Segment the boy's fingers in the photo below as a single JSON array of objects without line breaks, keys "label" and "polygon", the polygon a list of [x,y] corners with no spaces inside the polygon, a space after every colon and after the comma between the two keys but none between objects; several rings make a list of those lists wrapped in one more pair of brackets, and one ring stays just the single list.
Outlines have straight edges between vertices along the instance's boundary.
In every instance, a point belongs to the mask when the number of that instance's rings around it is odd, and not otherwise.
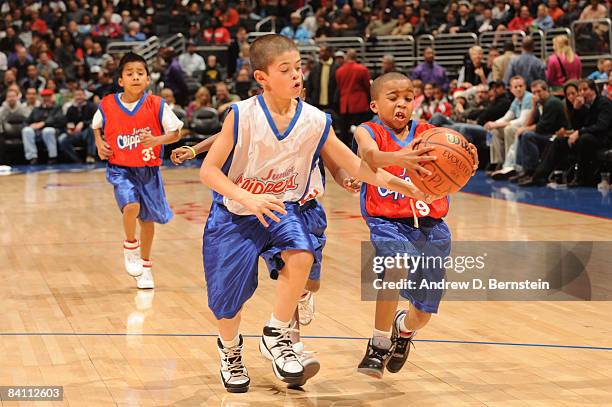
[{"label": "boy's fingers", "polygon": [[420,161],[433,161],[437,160],[437,156],[421,155],[423,156],[419,156],[418,159]]},{"label": "boy's fingers", "polygon": [[422,166],[418,164],[415,164],[415,167],[416,171],[423,173],[424,176],[429,176],[432,174],[431,171]]},{"label": "boy's fingers", "polygon": [[266,209],[263,210],[263,213],[267,216],[272,220],[276,222],[280,222],[280,218],[273,213],[273,212],[266,208]]},{"label": "boy's fingers", "polygon": [[267,222],[265,220],[262,214],[256,214],[256,216],[258,219],[263,225],[263,226],[267,228],[269,226]]},{"label": "boy's fingers", "polygon": [[274,203],[268,203],[267,208],[267,209],[275,211],[285,215],[287,214],[287,212],[284,208],[284,207]]}]

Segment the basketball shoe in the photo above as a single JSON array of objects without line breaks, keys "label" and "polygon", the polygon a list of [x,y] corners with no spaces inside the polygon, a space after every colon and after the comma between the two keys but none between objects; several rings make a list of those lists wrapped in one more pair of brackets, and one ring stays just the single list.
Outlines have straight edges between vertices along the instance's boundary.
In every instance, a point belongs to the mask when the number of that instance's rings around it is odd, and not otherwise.
[{"label": "basketball shoe", "polygon": [[372,339],[370,339],[367,346],[366,353],[358,366],[358,372],[376,378],[380,379],[383,377],[384,371],[393,350],[391,345],[390,349],[384,348],[380,348],[375,346]]},{"label": "basketball shoe", "polygon": [[306,295],[300,298],[298,302],[299,321],[300,325],[304,325],[305,326],[310,324],[314,318],[315,314],[315,308],[314,295],[315,294],[308,290]]},{"label": "basketball shoe", "polygon": [[138,277],[143,273],[143,269],[140,252],[140,248],[139,241],[133,242],[124,241],[124,260],[125,268],[128,274],[133,277]]},{"label": "basketball shoe", "polygon": [[291,333],[296,329],[288,327],[277,328],[270,326],[264,326],[263,333],[260,343],[260,352],[267,358],[272,361],[273,370],[277,378],[288,384],[295,385],[302,385],[300,383],[304,382],[304,367],[301,362],[299,355],[295,352],[291,338]]},{"label": "basketball shoe", "polygon": [[152,262],[148,261],[142,260],[142,272],[140,276],[135,277],[137,284],[137,288],[142,289],[154,289],[154,282],[152,272]]},{"label": "basketball shoe", "polygon": [[401,370],[407,359],[410,351],[410,345],[414,346],[412,339],[416,336],[416,331],[409,333],[402,332],[401,325],[407,314],[406,310],[397,310],[394,320],[391,339],[393,343],[392,347],[393,351],[386,367],[389,372],[394,373],[398,372]]},{"label": "basketball shoe", "polygon": [[250,383],[250,379],[246,368],[243,363],[242,357],[243,341],[242,335],[239,335],[239,342],[236,346],[225,348],[219,338],[217,338],[218,353],[219,353],[221,360],[220,376],[221,376],[222,383],[227,391],[231,393],[243,393],[248,391]]}]

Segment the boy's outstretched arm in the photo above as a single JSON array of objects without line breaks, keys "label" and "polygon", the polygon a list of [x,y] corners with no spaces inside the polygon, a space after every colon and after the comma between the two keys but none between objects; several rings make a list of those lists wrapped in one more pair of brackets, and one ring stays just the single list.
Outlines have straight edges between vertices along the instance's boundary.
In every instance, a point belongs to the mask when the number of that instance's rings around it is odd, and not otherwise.
[{"label": "boy's outstretched arm", "polygon": [[190,148],[185,146],[179,147],[173,150],[171,154],[171,158],[172,162],[176,165],[182,164],[184,161],[194,159],[198,155],[205,152],[209,151],[212,145],[217,138],[220,133],[218,133],[202,141]]},{"label": "boy's outstretched arm", "polygon": [[433,147],[423,147],[413,151],[411,145],[394,152],[384,152],[380,150],[375,140],[373,140],[368,131],[360,125],[355,132],[355,138],[359,147],[359,154],[364,161],[372,168],[384,168],[392,165],[401,167],[413,171],[419,171],[428,176],[432,173],[418,163],[425,161],[432,161],[437,158],[433,156],[425,155],[434,149]]},{"label": "boy's outstretched arm", "polygon": [[340,167],[345,169],[350,175],[367,183],[395,191],[418,200],[422,200],[429,203],[438,198],[422,192],[411,183],[393,175],[385,170],[379,169],[373,169],[364,161],[360,159],[345,145],[337,138],[332,128],[328,137],[321,151],[324,162],[328,163],[333,162]]},{"label": "boy's outstretched arm", "polygon": [[225,119],[222,129],[202,164],[200,171],[200,178],[203,183],[220,194],[229,199],[237,201],[245,207],[248,211],[256,216],[265,227],[269,226],[264,217],[264,215],[277,222],[281,221],[272,211],[278,212],[282,214],[286,214],[283,202],[271,195],[265,194],[255,195],[239,187],[230,180],[221,170],[222,167],[229,156],[234,146],[233,130],[234,126],[234,114],[232,110]]},{"label": "boy's outstretched arm", "polygon": [[328,162],[324,161],[325,166],[331,173],[336,183],[341,186],[348,191],[354,193],[359,192],[361,187],[361,181],[353,177],[351,177],[347,171],[339,166],[333,161]]}]

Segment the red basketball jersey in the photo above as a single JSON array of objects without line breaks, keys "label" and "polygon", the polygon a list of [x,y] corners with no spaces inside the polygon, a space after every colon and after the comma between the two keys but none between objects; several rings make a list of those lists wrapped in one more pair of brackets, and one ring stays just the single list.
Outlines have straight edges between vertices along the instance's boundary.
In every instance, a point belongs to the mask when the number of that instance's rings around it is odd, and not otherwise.
[{"label": "red basketball jersey", "polygon": [[[368,184],[363,184],[361,202],[363,216],[395,218],[413,218],[412,204],[416,212],[416,217],[423,217],[442,218],[447,214],[449,205],[448,197],[441,198],[429,204],[386,189]],[[421,133],[436,126],[424,123],[420,124],[413,120],[409,125],[411,131],[404,141],[399,140],[393,132],[381,123],[367,122],[362,125],[376,142],[380,150],[384,152],[393,152],[404,148],[414,139],[420,137]],[[391,166],[384,169],[397,177],[408,180],[407,172],[403,167]]]},{"label": "red basketball jersey", "polygon": [[121,104],[118,93],[105,96],[102,100],[99,107],[103,117],[103,127],[105,139],[111,147],[113,154],[109,161],[112,164],[129,167],[161,166],[162,160],[162,145],[143,149],[140,139],[140,133],[148,131],[154,136],[161,136],[163,132],[162,121],[164,105],[163,99],[158,96],[144,94],[135,107],[131,111]]}]

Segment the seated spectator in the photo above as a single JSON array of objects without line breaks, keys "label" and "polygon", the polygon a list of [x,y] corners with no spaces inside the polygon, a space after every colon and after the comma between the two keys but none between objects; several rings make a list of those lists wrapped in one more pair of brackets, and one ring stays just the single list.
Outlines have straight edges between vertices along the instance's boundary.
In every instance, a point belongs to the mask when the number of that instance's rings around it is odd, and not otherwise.
[{"label": "seated spectator", "polygon": [[210,20],[210,26],[203,31],[203,42],[206,44],[223,45],[227,45],[230,43],[231,39],[230,33],[226,27],[222,26],[218,18],[215,17]]},{"label": "seated spectator", "polygon": [[[4,77],[0,86],[1,93],[0,97],[3,101],[6,96],[6,93],[9,88],[13,85],[14,85],[18,86],[16,78],[15,70],[13,69],[9,69],[4,73]],[[21,94],[21,89],[20,92]]]},{"label": "seated spectator", "polygon": [[250,97],[250,93],[252,86],[252,82],[250,78],[250,71],[245,67],[240,69],[235,79],[234,90],[241,100],[247,99]]},{"label": "seated spectator", "polygon": [[129,42],[134,41],[145,41],[146,37],[144,33],[140,32],[140,23],[136,21],[132,21],[128,24],[127,31],[123,36],[123,41]]},{"label": "seated spectator", "polygon": [[549,14],[548,8],[544,3],[538,5],[537,12],[537,16],[533,23],[533,27],[542,31],[546,31],[554,26],[554,22],[552,18]]},{"label": "seated spectator", "polygon": [[226,83],[222,82],[216,83],[216,93],[213,98],[212,105],[217,111],[220,118],[224,116],[228,108],[234,103],[235,103],[241,100],[237,95],[229,93],[229,89]]},{"label": "seated spectator", "polygon": [[507,71],[504,78],[504,83],[509,83],[509,79],[515,76],[521,76],[524,80],[527,86],[530,86],[531,82],[538,79],[545,80],[545,66],[541,59],[537,57],[533,54],[534,44],[533,40],[529,35],[522,40],[522,51],[521,55],[516,57],[511,60]]},{"label": "seated spectator", "polygon": [[91,16],[87,14],[85,14],[78,25],[78,31],[81,35],[86,36],[84,35],[89,35],[93,29],[93,25],[91,23]]},{"label": "seated spectator", "polygon": [[515,17],[510,21],[508,25],[508,29],[512,31],[523,31],[528,32],[532,25],[534,21],[531,15],[527,6],[522,6],[520,9],[520,15]]},{"label": "seated spectator", "polygon": [[220,22],[223,27],[228,28],[234,27],[238,25],[240,21],[240,17],[236,9],[228,6],[225,0],[218,0],[216,3],[216,10],[214,15]]},{"label": "seated spectator", "polygon": [[524,126],[531,112],[533,106],[532,99],[532,94],[526,90],[525,80],[521,77],[516,76],[510,79],[510,89],[514,97],[509,109],[502,117],[496,120],[485,123],[484,128],[492,134],[492,142],[490,148],[490,162],[500,170],[491,174],[494,179],[507,179],[512,176],[516,175],[515,162],[505,165],[506,159],[510,150],[516,139],[516,133],[518,129]]},{"label": "seated spectator", "polygon": [[459,5],[458,14],[455,20],[454,26],[450,28],[449,33],[475,33],[479,30],[475,19],[473,15],[471,15],[471,7],[470,3],[466,1],[462,1]]},{"label": "seated spectator", "polygon": [[560,6],[559,8],[558,0],[548,0],[548,11],[549,15],[555,23],[564,15],[564,11]]},{"label": "seated spectator", "polygon": [[358,27],[358,22],[356,18],[352,15],[352,11],[350,5],[346,2],[342,7],[339,15],[331,22],[331,26],[332,34],[339,37],[346,36],[356,35]]},{"label": "seated spectator", "polygon": [[60,106],[56,106],[53,91],[45,88],[41,93],[42,99],[42,103],[40,107],[35,107],[29,116],[26,121],[27,126],[22,129],[22,139],[25,153],[25,157],[32,166],[38,163],[38,151],[36,143],[36,138],[42,138],[48,152],[48,164],[53,164],[57,163],[57,153],[56,134],[64,127],[65,119]]},{"label": "seated spectator", "polygon": [[9,55],[8,60],[8,68],[15,68],[16,72],[17,80],[20,81],[27,76],[27,68],[34,63],[33,58],[29,54],[24,46],[18,43],[15,47],[15,52]]},{"label": "seated spectator", "polygon": [[436,107],[436,103],[434,97],[434,91],[433,84],[429,83],[425,83],[423,89],[423,98],[419,105],[419,107],[415,109],[415,118],[419,119],[422,121],[429,121],[433,116],[435,112]]},{"label": "seated spectator", "polygon": [[469,59],[464,66],[460,69],[459,74],[458,81],[461,87],[468,88],[480,84],[487,84],[490,71],[489,67],[485,64],[483,64],[484,52],[480,46],[472,46],[469,51]]},{"label": "seated spectator", "polygon": [[290,21],[290,25],[286,26],[281,30],[280,34],[293,40],[297,43],[308,43],[310,39],[310,33],[305,28],[300,25],[302,21],[301,15],[297,12],[291,13]]},{"label": "seated spectator", "polygon": [[85,55],[85,60],[88,66],[91,68],[95,66],[101,67],[104,63],[104,61],[109,58],[104,52],[101,42],[96,41],[92,43],[92,49],[90,53]]},{"label": "seated spectator", "polygon": [[597,62],[597,70],[591,73],[587,78],[587,79],[595,81],[607,81],[612,70],[612,59],[608,58],[600,58]]},{"label": "seated spectator", "polygon": [[411,76],[412,80],[418,79],[426,83],[435,83],[446,92],[448,89],[449,79],[446,70],[441,66],[435,63],[435,54],[433,48],[429,47],[425,49],[423,54],[424,62],[415,68]]},{"label": "seated spectator", "polygon": [[386,8],[380,12],[380,16],[377,20],[373,20],[367,25],[365,33],[367,37],[373,37],[390,35],[393,30],[397,24],[396,20],[392,18],[392,12],[390,8]]},{"label": "seated spectator", "polygon": [[38,91],[34,88],[27,88],[25,94],[25,99],[24,104],[27,112],[27,116],[31,116],[30,115],[35,108],[40,106],[40,101],[38,97]]},{"label": "seated spectator", "polygon": [[207,85],[213,85],[221,81],[225,81],[225,73],[222,67],[219,66],[217,62],[217,58],[213,53],[207,57],[207,61],[206,65],[207,65],[204,75],[203,83]]},{"label": "seated spectator", "polygon": [[532,100],[533,106],[530,117],[523,127],[519,128],[516,132],[518,139],[516,162],[522,168],[522,172],[516,175],[514,179],[520,186],[531,186],[536,184],[535,179],[533,178],[540,156],[550,143],[551,137],[561,128],[567,127],[566,116],[563,103],[550,92],[547,83],[541,80],[537,80],[533,82],[531,87],[533,96]]},{"label": "seated spectator", "polygon": [[178,58],[179,65],[180,65],[184,73],[189,76],[193,76],[195,72],[199,71],[203,71],[207,68],[203,57],[196,52],[197,44],[193,41],[188,41],[186,52],[181,54]]},{"label": "seated spectator", "polygon": [[409,35],[412,33],[413,29],[412,23],[411,25],[406,18],[405,14],[399,14],[397,18],[397,26],[392,30],[391,35]]},{"label": "seated spectator", "polygon": [[317,28],[314,35],[314,38],[320,38],[334,36],[334,32],[332,28],[330,23],[326,20],[325,13],[320,13],[322,14],[317,14],[316,19]]},{"label": "seated spectator", "polygon": [[93,131],[90,124],[97,109],[95,105],[86,99],[84,90],[78,88],[74,94],[74,99],[66,114],[66,132],[60,135],[58,139],[59,150],[67,157],[69,161],[74,163],[81,162],[81,158],[75,153],[74,146],[79,145],[84,146],[86,152],[85,163],[94,163],[97,153]]},{"label": "seated spectator", "polygon": [[579,57],[575,54],[570,45],[567,35],[560,35],[553,38],[553,46],[554,54],[549,57],[547,62],[546,73],[547,82],[551,85],[553,93],[561,93],[563,85],[567,82],[573,80],[578,80],[581,78],[582,64]]},{"label": "seated spectator", "polygon": [[37,68],[39,72],[44,78],[48,78],[52,76],[53,71],[59,67],[57,63],[50,58],[48,52],[40,52],[39,55]]},{"label": "seated spectator", "polygon": [[[460,93],[463,97],[459,99],[464,101],[464,103],[456,103],[451,117],[455,122],[464,123],[469,122],[474,123],[482,112],[488,107],[489,101],[489,93],[487,85],[478,85],[468,90]],[[473,96],[468,94],[473,92]]]},{"label": "seated spectator", "polygon": [[36,89],[40,91],[45,88],[47,82],[45,78],[39,75],[38,68],[34,65],[29,65],[27,69],[27,75],[20,83],[21,88],[24,90],[31,87]]},{"label": "seated spectator", "polygon": [[607,18],[608,14],[608,10],[604,4],[601,4],[601,0],[590,0],[588,5],[585,7],[580,15],[579,19],[582,20],[600,19]]},{"label": "seated spectator", "polygon": [[502,0],[495,0],[495,4],[493,8],[492,9],[492,16],[494,20],[501,22],[505,21],[510,8],[506,1]]},{"label": "seated spectator", "polygon": [[117,23],[111,21],[112,16],[112,12],[105,11],[102,18],[100,18],[99,22],[93,29],[91,33],[94,37],[99,38],[107,38],[112,39],[119,38],[121,34],[121,26]]},{"label": "seated spectator", "polygon": [[249,72],[251,71],[250,56],[250,44],[246,43],[242,45],[242,46],[239,53],[239,56],[236,62],[236,70],[238,71],[242,69],[242,68],[246,68]]},{"label": "seated spectator", "polygon": [[165,100],[165,106],[171,109],[174,114],[182,121],[186,120],[187,115],[186,110],[181,106],[177,104],[172,90],[168,88],[161,89],[160,96]]},{"label": "seated spectator", "polygon": [[6,99],[2,104],[0,108],[0,133],[4,132],[3,126],[6,122],[9,115],[19,115],[24,117],[24,121],[29,115],[29,111],[23,103],[19,99],[20,95],[18,91],[14,89],[9,89],[6,94]]},{"label": "seated spectator", "polygon": [[497,26],[497,22],[494,19],[492,15],[492,10],[489,8],[485,8],[483,12],[483,17],[478,26],[477,33],[480,34],[486,32],[491,32],[495,30]]},{"label": "seated spectator", "polygon": [[453,28],[454,27],[456,20],[456,14],[453,10],[449,10],[446,15],[446,17],[445,22],[438,27],[433,33],[434,35],[441,34],[449,34],[452,27]]},{"label": "seated spectator", "polygon": [[414,30],[413,35],[416,37],[421,35],[432,34],[434,29],[435,25],[431,18],[431,16],[428,9],[424,7],[420,7],[420,14],[418,23],[414,26]]},{"label": "seated spectator", "polygon": [[201,86],[197,91],[195,95],[195,99],[191,102],[187,108],[187,117],[188,121],[192,120],[194,112],[195,112],[199,109],[204,107],[208,108],[212,108],[212,100],[211,95],[207,87]]}]

